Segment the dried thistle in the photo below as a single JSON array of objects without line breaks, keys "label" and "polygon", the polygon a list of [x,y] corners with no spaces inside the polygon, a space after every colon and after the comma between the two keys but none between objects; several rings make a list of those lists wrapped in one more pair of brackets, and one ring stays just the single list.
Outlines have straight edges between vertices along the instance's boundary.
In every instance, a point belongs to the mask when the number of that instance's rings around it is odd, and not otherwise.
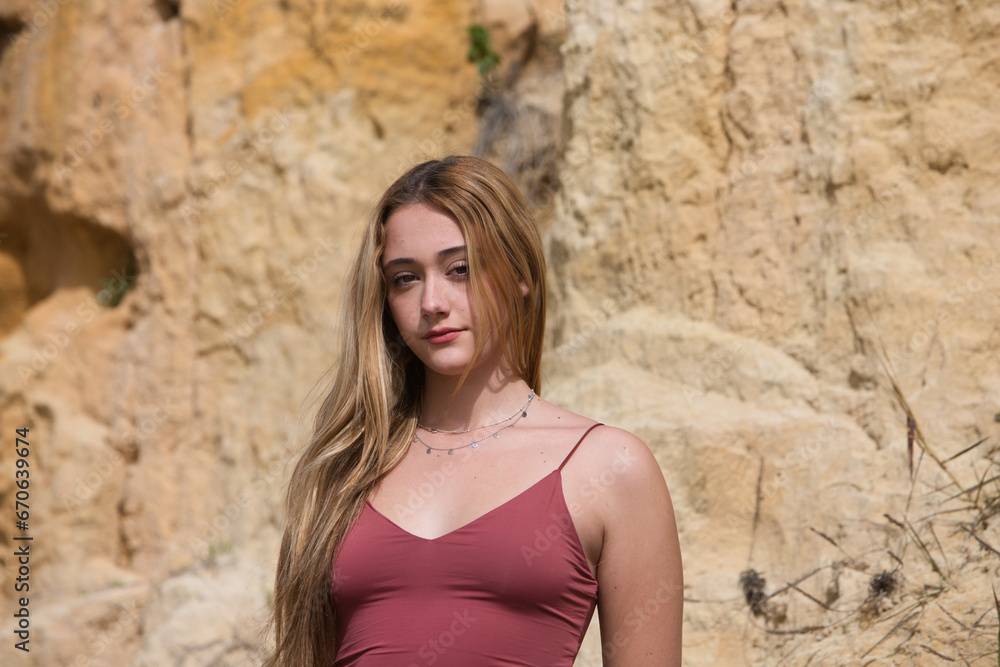
[{"label": "dried thistle", "polygon": [[740,575],[739,582],[744,595],[745,599],[753,614],[758,617],[765,614],[766,610],[766,596],[764,592],[766,581],[758,572],[752,569],[744,570]]},{"label": "dried thistle", "polygon": [[868,624],[881,613],[888,598],[898,590],[900,585],[899,577],[894,572],[884,570],[873,577],[869,583],[868,595],[859,610],[863,623]]}]

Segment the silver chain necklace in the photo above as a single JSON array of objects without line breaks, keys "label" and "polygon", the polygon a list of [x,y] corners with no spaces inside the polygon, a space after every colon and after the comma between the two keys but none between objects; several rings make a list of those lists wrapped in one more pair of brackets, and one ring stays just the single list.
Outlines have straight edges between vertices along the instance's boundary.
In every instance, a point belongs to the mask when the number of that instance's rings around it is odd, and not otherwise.
[{"label": "silver chain necklace", "polygon": [[451,431],[427,428],[422,426],[418,423],[418,427],[424,428],[430,432],[455,434],[466,433],[480,428],[484,428],[497,425],[506,421],[513,419],[514,421],[501,427],[496,431],[483,437],[461,446],[445,448],[439,448],[431,446],[421,439],[418,433],[414,433],[414,441],[419,442],[427,448],[425,453],[430,454],[432,450],[439,451],[447,451],[450,456],[455,449],[461,449],[470,446],[477,448],[479,443],[491,437],[495,438],[499,438],[500,432],[515,425],[521,418],[527,416],[527,409],[533,399],[535,394],[533,390],[529,395],[526,403],[516,412],[510,416],[493,423],[464,430]]}]

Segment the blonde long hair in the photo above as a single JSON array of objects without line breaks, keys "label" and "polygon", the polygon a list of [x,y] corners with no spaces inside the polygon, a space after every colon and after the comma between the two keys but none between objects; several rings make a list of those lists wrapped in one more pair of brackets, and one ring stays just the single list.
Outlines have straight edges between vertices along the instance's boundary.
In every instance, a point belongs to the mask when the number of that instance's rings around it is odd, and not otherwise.
[{"label": "blonde long hair", "polygon": [[[494,330],[499,332],[505,362],[540,395],[546,296],[544,255],[538,229],[521,193],[503,171],[485,160],[469,156],[451,156],[418,164],[396,180],[381,197],[369,218],[362,242],[346,278],[342,313],[341,347],[331,387],[316,416],[313,433],[291,477],[286,498],[286,523],[277,564],[273,608],[266,629],[274,628],[275,651],[264,663],[269,667],[330,667],[337,651],[331,567],[341,541],[380,480],[402,460],[412,440],[421,409],[424,374],[423,363],[406,347],[388,310],[380,261],[385,243],[385,223],[394,211],[419,202],[451,216],[459,224],[466,240],[472,296]],[[472,359],[459,380],[462,385],[485,343],[479,335]],[[528,295],[522,295],[521,281],[528,285]]]}]

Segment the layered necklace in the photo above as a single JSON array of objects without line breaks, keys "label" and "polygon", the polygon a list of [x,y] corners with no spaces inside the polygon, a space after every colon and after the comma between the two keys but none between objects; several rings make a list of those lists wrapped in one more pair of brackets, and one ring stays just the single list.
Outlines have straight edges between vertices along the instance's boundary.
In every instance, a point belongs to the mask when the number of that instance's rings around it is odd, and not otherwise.
[{"label": "layered necklace", "polygon": [[[454,450],[469,447],[477,448],[479,443],[491,437],[498,438],[501,431],[514,426],[520,419],[527,416],[527,409],[536,393],[532,390],[523,406],[508,417],[489,424],[462,430],[445,430],[425,427],[418,422],[418,428],[423,428],[431,433],[458,434],[468,433],[472,431],[504,424],[494,432],[483,437],[463,445],[455,447],[443,448],[432,447],[420,438],[418,433],[414,433],[414,441],[419,442],[427,448],[425,453],[430,454],[432,450],[439,451],[447,451],[450,456]],[[503,422],[511,422],[506,424]]]}]

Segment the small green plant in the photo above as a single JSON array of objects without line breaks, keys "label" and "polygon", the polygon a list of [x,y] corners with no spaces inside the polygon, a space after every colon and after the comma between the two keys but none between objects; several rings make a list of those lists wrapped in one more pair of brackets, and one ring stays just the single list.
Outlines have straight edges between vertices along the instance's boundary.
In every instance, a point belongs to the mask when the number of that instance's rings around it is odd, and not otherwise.
[{"label": "small green plant", "polygon": [[206,564],[210,566],[215,566],[219,557],[232,551],[232,542],[228,540],[224,540],[211,543],[205,560]]},{"label": "small green plant", "polygon": [[492,49],[490,36],[488,30],[480,24],[473,24],[468,27],[470,39],[470,45],[467,57],[468,61],[476,64],[477,69],[481,76],[485,76],[500,64],[500,56]]},{"label": "small green plant", "polygon": [[97,299],[103,305],[109,308],[113,308],[118,306],[125,294],[131,286],[137,275],[137,269],[134,257],[130,257],[123,272],[120,274],[116,271],[112,271],[113,278],[102,278],[101,283],[102,289],[98,292]]}]

